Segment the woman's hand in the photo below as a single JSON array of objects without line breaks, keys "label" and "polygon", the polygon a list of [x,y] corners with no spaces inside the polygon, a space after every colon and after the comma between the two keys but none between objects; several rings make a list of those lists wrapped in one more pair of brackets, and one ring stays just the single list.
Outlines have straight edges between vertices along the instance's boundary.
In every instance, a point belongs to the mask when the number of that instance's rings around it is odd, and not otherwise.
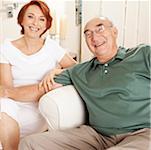
[{"label": "woman's hand", "polygon": [[39,88],[41,88],[43,86],[45,90],[45,92],[47,92],[51,90],[59,87],[63,85],[60,84],[55,82],[54,79],[55,75],[59,75],[64,69],[54,69],[52,70],[47,74],[46,75],[39,84]]},{"label": "woman's hand", "polygon": [[4,86],[0,85],[0,97],[7,97],[7,90]]}]

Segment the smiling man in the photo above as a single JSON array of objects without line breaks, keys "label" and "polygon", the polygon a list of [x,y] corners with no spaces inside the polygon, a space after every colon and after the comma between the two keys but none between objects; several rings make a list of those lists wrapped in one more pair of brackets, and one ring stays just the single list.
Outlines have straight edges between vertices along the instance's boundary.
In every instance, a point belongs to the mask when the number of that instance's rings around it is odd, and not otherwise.
[{"label": "smiling man", "polygon": [[100,62],[104,63],[106,62],[116,55],[118,49],[117,46],[116,42],[117,34],[117,30],[115,26],[113,26],[112,22],[106,18],[106,19],[103,17],[99,18],[95,18],[87,23],[85,27],[84,32],[87,44],[92,53],[95,55]]},{"label": "smiling man", "polygon": [[127,49],[123,47],[118,47],[116,41],[118,33],[117,29],[109,19],[105,17],[95,18],[89,21],[86,25],[84,31],[86,42],[90,50],[94,55],[95,57],[91,60],[68,69],[56,77],[55,81],[64,85],[63,86],[73,84],[85,103],[88,111],[88,124],[80,126],[79,128],[70,129],[59,131],[49,132],[32,135],[23,139],[20,145],[20,150],[30,150],[34,149],[45,150],[50,150],[50,146],[54,150],[62,150],[66,149],[71,150],[77,149],[84,150],[127,150],[149,150],[149,145],[151,141],[150,132],[151,134],[150,125],[150,67],[150,60],[151,46],[143,44],[130,49]]}]

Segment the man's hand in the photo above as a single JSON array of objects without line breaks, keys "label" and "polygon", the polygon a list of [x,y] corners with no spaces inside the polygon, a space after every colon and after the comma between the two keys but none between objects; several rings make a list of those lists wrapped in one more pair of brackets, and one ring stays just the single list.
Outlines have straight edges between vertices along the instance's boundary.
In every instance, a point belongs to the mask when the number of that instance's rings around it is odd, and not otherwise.
[{"label": "man's hand", "polygon": [[58,88],[63,86],[63,85],[55,82],[52,86],[51,90]]},{"label": "man's hand", "polygon": [[54,79],[55,76],[60,74],[63,70],[64,69],[57,69],[57,68],[52,70],[47,74],[46,75],[39,84],[39,88],[43,87],[44,88],[46,93],[53,89],[57,88],[61,86],[62,86],[62,85],[55,82]]}]

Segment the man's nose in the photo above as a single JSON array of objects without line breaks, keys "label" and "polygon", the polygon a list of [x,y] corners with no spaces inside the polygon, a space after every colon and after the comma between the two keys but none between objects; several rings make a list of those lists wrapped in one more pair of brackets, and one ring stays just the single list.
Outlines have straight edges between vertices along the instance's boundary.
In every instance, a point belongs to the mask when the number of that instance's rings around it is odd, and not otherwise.
[{"label": "man's nose", "polygon": [[99,39],[99,35],[95,32],[92,32],[92,39],[93,41],[97,41]]}]

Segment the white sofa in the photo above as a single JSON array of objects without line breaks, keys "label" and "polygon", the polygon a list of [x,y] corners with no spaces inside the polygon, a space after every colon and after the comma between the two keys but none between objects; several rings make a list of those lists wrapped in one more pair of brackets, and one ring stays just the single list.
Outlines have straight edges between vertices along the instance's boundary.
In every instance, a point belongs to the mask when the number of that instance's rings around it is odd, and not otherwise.
[{"label": "white sofa", "polygon": [[41,97],[40,101],[39,102],[39,107],[40,111],[44,117],[46,119],[49,126],[49,130],[63,129],[75,127],[80,126],[80,125],[85,123],[85,117],[86,119],[85,112],[85,107],[83,102],[81,99],[81,98],[75,89],[72,85],[67,85],[69,86],[64,86],[62,87],[49,92]]}]

